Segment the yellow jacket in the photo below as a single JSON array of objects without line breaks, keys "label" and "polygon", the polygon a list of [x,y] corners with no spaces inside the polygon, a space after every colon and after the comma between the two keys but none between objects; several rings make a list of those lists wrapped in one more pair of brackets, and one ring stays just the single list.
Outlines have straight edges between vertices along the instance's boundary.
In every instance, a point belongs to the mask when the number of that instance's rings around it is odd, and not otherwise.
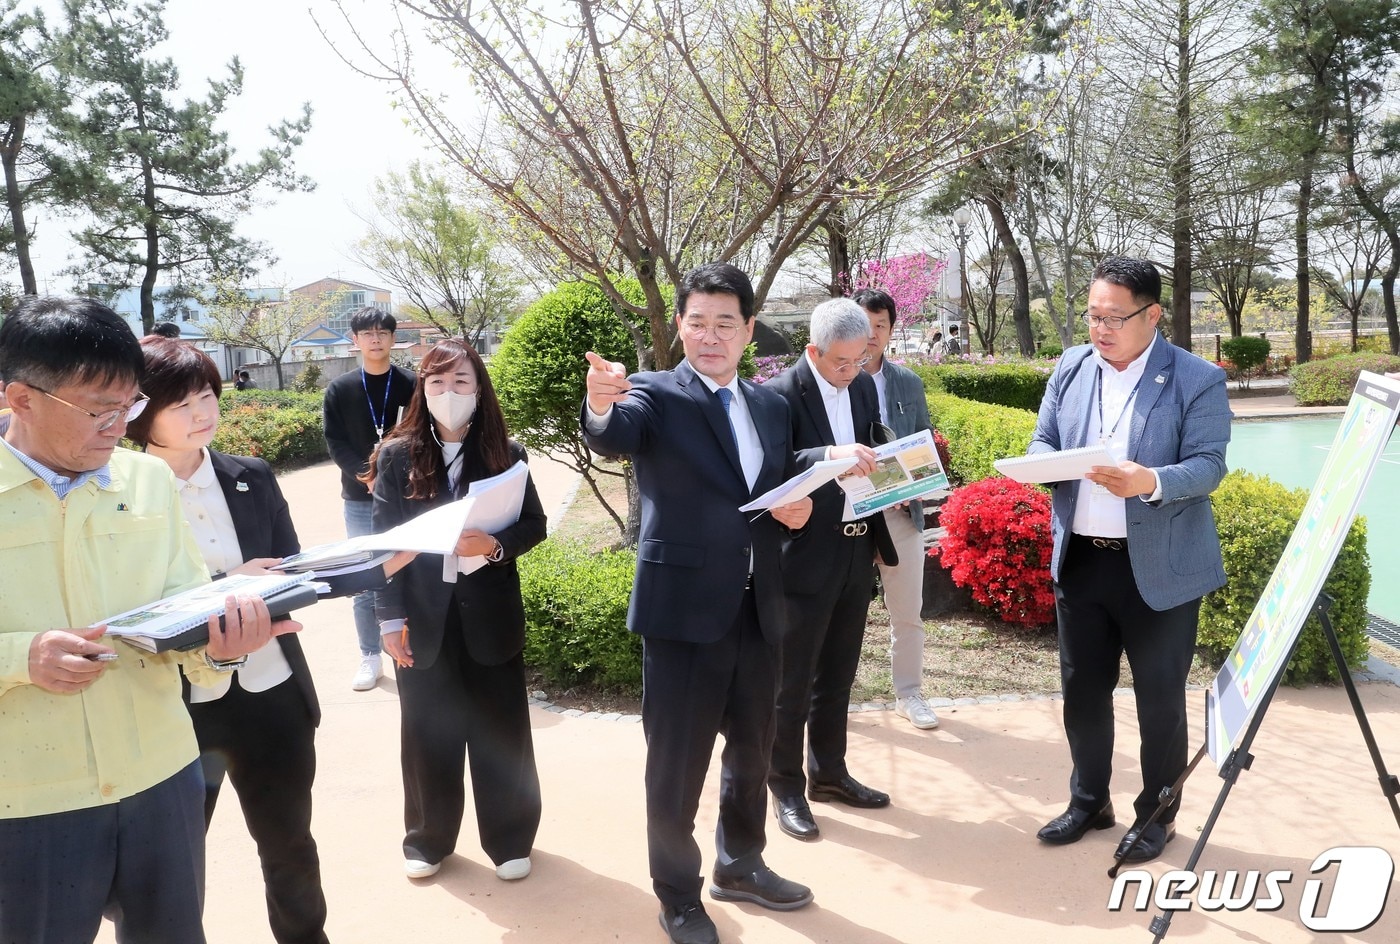
[{"label": "yellow jacket", "polygon": [[115,803],[165,780],[197,758],[196,740],[181,695],[180,664],[194,682],[211,683],[217,676],[203,664],[203,651],[154,655],[114,640],[109,642],[121,654],[89,688],[78,694],[54,694],[30,683],[27,658],[33,637],[50,629],[80,627],[208,581],[208,574],[182,511],[171,472],[161,460],[120,449],[111,458],[111,486],[103,488],[91,480],[61,500],[4,446],[0,446],[0,818],[27,817]]}]

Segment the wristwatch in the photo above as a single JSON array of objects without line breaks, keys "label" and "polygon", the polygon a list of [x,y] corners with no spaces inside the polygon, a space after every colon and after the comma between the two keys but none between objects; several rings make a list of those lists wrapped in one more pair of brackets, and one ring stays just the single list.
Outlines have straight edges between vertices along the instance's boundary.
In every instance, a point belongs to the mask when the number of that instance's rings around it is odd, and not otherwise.
[{"label": "wristwatch", "polygon": [[227,661],[219,661],[212,658],[206,649],[204,652],[204,661],[209,668],[217,672],[231,672],[244,665],[248,659],[248,655],[244,654],[236,659]]},{"label": "wristwatch", "polygon": [[498,563],[502,561],[504,556],[504,549],[499,540],[492,537],[495,544],[494,550],[484,558],[489,562],[494,563]]}]

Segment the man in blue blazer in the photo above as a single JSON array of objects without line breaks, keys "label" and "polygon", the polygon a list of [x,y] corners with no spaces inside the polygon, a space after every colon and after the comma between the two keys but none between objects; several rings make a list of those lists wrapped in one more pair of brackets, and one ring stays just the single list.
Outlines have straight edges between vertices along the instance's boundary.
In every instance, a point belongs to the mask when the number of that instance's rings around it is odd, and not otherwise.
[{"label": "man in blue blazer", "polygon": [[1193,654],[1201,596],[1223,585],[1226,579],[1209,496],[1224,476],[1231,417],[1222,370],[1159,337],[1160,276],[1147,260],[1110,256],[1093,272],[1086,315],[1092,343],[1064,353],[1046,389],[1029,453],[1105,444],[1118,465],[1097,467],[1083,479],[1053,485],[1053,557],[1066,732],[1073,762],[1068,809],[1037,833],[1043,843],[1062,844],[1078,841],[1089,829],[1107,829],[1116,824],[1109,791],[1114,734],[1112,695],[1125,651],[1132,670],[1138,714],[1143,788],[1134,802],[1135,821],[1114,854],[1133,862],[1155,859],[1174,835],[1179,795],[1158,822],[1144,828],[1163,788],[1172,785],[1186,768],[1188,749],[1185,685]]},{"label": "man in blue blazer", "polygon": [[785,611],[778,545],[786,529],[802,529],[812,509],[808,498],[759,514],[739,512],[739,506],[796,474],[786,405],[779,396],[737,378],[737,365],[754,329],[754,296],[748,277],[732,265],[711,262],[687,273],[677,288],[676,325],[686,357],[675,369],[626,376],[623,366],[590,353],[582,421],[588,445],[602,456],[631,456],[642,500],[636,575],[628,613],[628,628],[644,637],[642,725],[648,746],[645,775],[650,873],[662,908],[659,919],[670,940],[679,944],[717,944],[717,931],[701,904],[701,854],[693,836],[694,821],[716,735],[724,734],[716,863],[709,895],[717,900],[749,902],[777,910],[794,910],[813,900],[809,888],[780,877],[763,863],[765,780],[772,737],[777,645]]}]

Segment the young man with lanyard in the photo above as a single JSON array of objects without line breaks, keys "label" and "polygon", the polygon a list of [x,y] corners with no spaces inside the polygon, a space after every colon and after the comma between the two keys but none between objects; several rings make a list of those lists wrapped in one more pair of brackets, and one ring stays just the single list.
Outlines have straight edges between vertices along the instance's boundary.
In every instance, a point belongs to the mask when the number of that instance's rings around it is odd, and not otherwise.
[{"label": "young man with lanyard", "polygon": [[[373,502],[370,493],[357,477],[367,471],[369,455],[378,442],[392,429],[411,400],[416,378],[413,372],[390,364],[396,321],[392,314],[367,306],[351,313],[351,336],[361,353],[362,368],[335,378],[326,388],[323,409],[324,433],[329,453],[340,469],[347,536],[354,537],[370,533]],[[373,690],[382,674],[381,638],[375,614],[373,590],[355,595],[353,607],[362,660],[351,685],[355,691]]]}]

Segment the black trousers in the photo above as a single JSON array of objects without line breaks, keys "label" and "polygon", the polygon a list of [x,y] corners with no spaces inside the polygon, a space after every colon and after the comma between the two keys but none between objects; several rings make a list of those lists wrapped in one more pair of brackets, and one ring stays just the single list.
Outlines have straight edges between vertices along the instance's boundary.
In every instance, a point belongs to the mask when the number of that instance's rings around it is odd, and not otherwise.
[{"label": "black trousers", "polygon": [[695,817],[717,734],[724,735],[715,872],[733,876],[748,874],[762,867],[765,844],[765,780],[772,739],[775,678],[775,656],[759,627],[753,591],[746,593],[739,617],[728,633],[716,642],[704,644],[649,638],[644,639],[644,686],[642,715],[647,747],[645,775],[649,864],[655,893],[663,905],[672,906],[699,899],[702,884],[700,851],[694,837]]},{"label": "black trousers", "polygon": [[531,734],[523,657],[520,653],[500,665],[480,665],[466,651],[456,605],[450,607],[442,648],[432,666],[396,669],[401,709],[401,764],[404,787],[405,857],[436,863],[455,851],[465,805],[464,775],[468,756],[481,847],[495,864],[530,855],[541,817],[541,793]]},{"label": "black trousers", "polygon": [[200,749],[205,783],[204,806],[206,830],[211,821],[225,774],[234,787],[251,836],[257,847],[265,883],[265,893],[272,936],[280,944],[325,944],[327,907],[321,884],[317,846],[311,833],[312,791],[316,768],[313,721],[296,678],[290,678],[263,692],[251,693],[242,688],[235,673],[229,691],[219,700],[188,705]]},{"label": "black trousers", "polygon": [[[1185,686],[1195,648],[1199,598],[1164,611],[1154,610],[1143,601],[1134,579],[1127,550],[1099,549],[1086,539],[1072,537],[1062,565],[1060,579],[1055,587],[1064,706],[1063,717],[1073,763],[1070,785],[1071,807],[1098,811],[1110,798],[1114,728],[1112,692],[1119,682],[1121,657],[1126,652],[1132,672],[1138,715],[1143,786],[1134,803],[1136,821],[1143,822],[1156,808],[1160,791],[1178,778],[1187,765],[1188,741]],[[1180,805],[1179,796],[1160,821],[1172,822]]]},{"label": "black trousers", "polygon": [[[817,539],[837,541],[838,552],[828,581],[819,593],[787,596],[787,619],[779,652],[780,678],[776,709],[776,728],[768,782],[775,797],[802,796],[807,779],[829,783],[846,775],[847,719],[852,684],[857,670],[874,580],[874,546],[870,534],[859,537],[813,535]],[[806,778],[803,772],[804,727],[806,731]]]}]

